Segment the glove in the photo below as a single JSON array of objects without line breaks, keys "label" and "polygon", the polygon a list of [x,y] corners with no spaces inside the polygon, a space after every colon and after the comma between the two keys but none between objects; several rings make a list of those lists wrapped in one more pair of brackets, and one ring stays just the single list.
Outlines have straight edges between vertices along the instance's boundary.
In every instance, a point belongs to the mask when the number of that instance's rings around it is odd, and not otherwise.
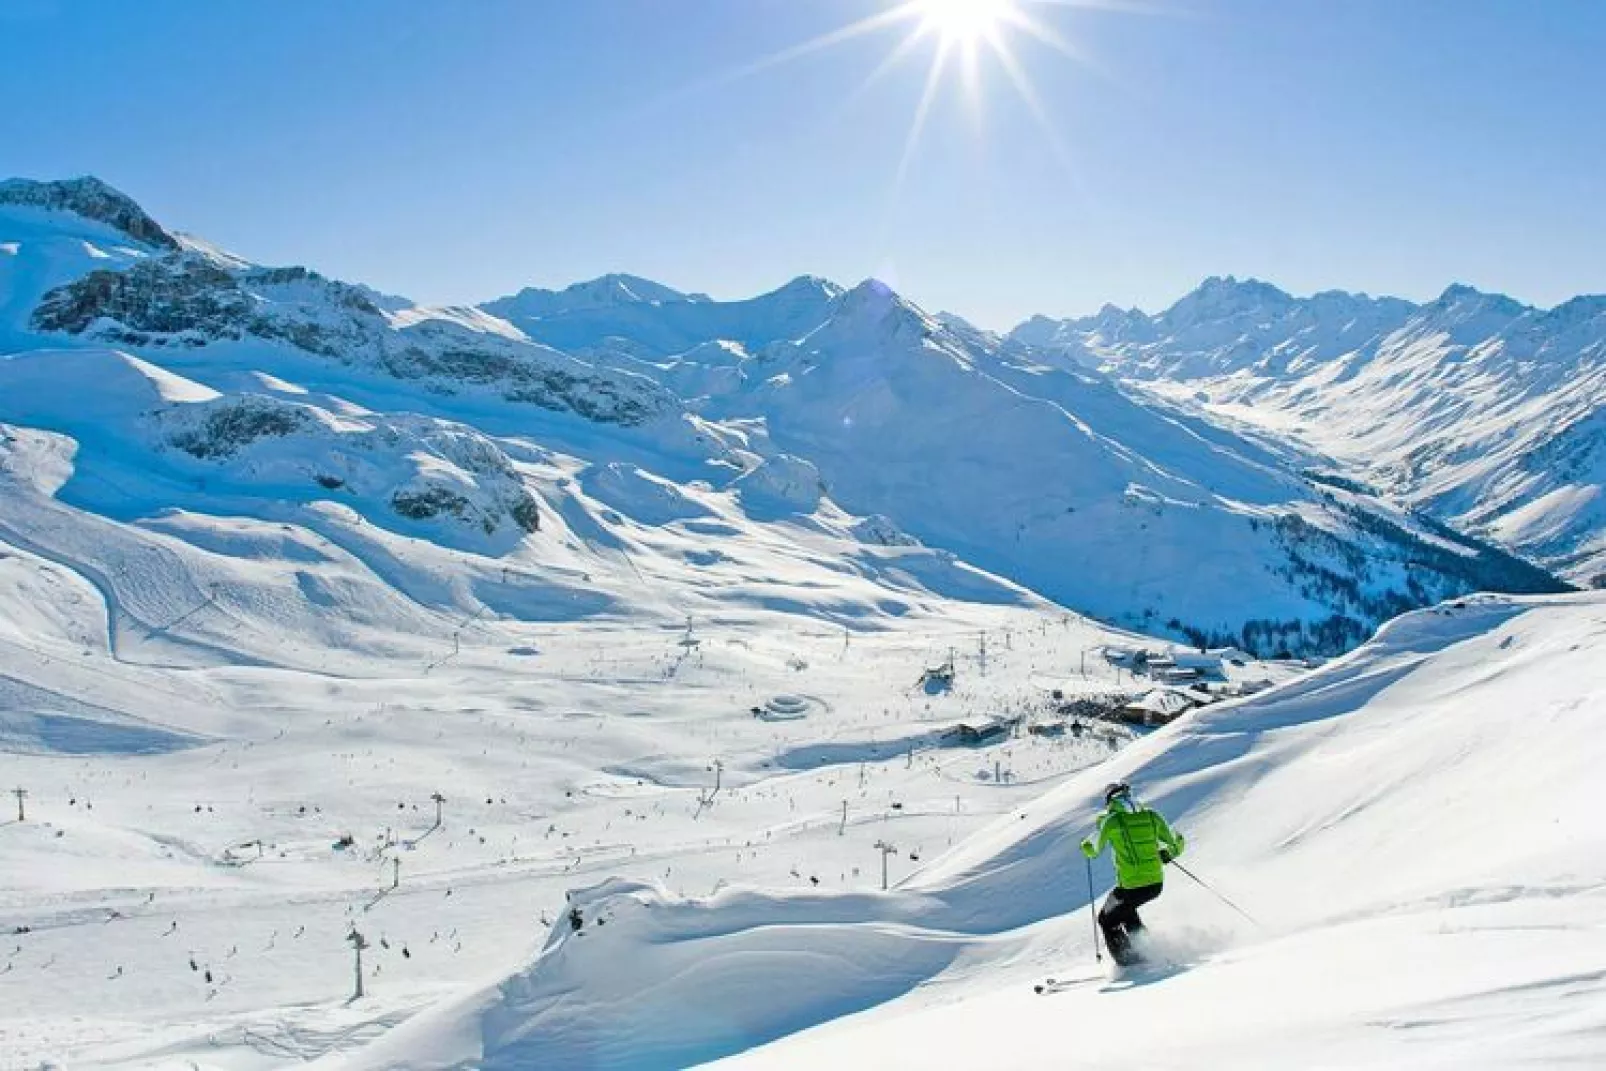
[{"label": "glove", "polygon": [[1082,853],[1089,859],[1095,858],[1097,853],[1093,844],[1090,840],[1084,840],[1080,846]]},{"label": "glove", "polygon": [[1159,852],[1159,857],[1163,865],[1171,863],[1173,857],[1170,851],[1162,847]]}]

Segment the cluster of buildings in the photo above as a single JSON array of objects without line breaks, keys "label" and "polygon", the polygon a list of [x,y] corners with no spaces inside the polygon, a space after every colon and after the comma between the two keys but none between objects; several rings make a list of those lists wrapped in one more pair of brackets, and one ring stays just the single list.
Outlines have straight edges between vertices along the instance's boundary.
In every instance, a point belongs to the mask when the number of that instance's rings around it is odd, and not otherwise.
[{"label": "cluster of buildings", "polygon": [[1121,705],[1115,713],[1125,721],[1145,725],[1164,725],[1194,708],[1262,691],[1273,684],[1270,679],[1228,680],[1226,666],[1244,667],[1254,660],[1253,656],[1236,648],[1211,649],[1198,652],[1184,651],[1157,652],[1111,647],[1104,650],[1106,660],[1148,678],[1155,686]]},{"label": "cluster of buildings", "polygon": [[[1053,693],[1060,719],[1027,724],[1027,730],[1036,735],[1057,735],[1065,731],[1068,718],[1090,717],[1119,720],[1137,726],[1164,726],[1193,709],[1262,691],[1274,685],[1271,679],[1229,673],[1228,667],[1243,669],[1256,661],[1253,655],[1236,648],[1155,651],[1111,646],[1102,649],[1105,660],[1133,673],[1134,682],[1143,681],[1150,687],[1113,700],[1088,697],[1068,702],[1059,690]],[[953,744],[979,746],[1010,738],[1027,719],[1024,715],[996,715],[971,716],[947,729],[942,735]],[[926,667],[919,683],[930,691],[951,687],[954,674],[952,661]]]}]

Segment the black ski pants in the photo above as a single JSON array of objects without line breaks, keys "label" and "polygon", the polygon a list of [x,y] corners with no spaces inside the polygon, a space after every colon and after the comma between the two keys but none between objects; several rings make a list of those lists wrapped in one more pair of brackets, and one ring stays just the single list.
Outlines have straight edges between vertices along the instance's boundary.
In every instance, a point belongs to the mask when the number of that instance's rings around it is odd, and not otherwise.
[{"label": "black ski pants", "polygon": [[1163,889],[1162,882],[1150,885],[1132,888],[1115,887],[1106,899],[1098,915],[1098,922],[1105,936],[1107,945],[1112,951],[1123,950],[1129,945],[1128,936],[1142,931],[1143,925],[1137,909],[1159,897]]}]

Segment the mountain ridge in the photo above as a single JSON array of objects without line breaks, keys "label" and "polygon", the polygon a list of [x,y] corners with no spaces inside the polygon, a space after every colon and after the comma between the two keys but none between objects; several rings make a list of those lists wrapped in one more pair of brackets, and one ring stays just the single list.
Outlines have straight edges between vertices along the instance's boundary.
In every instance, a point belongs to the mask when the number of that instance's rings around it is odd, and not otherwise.
[{"label": "mountain ridge", "polygon": [[[1606,440],[1580,432],[1606,405],[1606,297],[1583,294],[1546,310],[1457,282],[1424,304],[1331,291],[1297,299],[1264,283],[1215,278],[1157,315],[1116,311],[1076,320],[1033,319],[1017,327],[1010,336],[1074,364],[1091,367],[1204,410],[1293,432],[1351,473],[1442,519],[1534,556],[1582,583],[1606,583]],[[1546,471],[1539,458],[1568,459]],[[1554,509],[1533,508],[1548,499]]]},{"label": "mountain ridge", "polygon": [[[233,488],[230,506],[278,518],[288,502],[308,510],[359,493],[364,517],[410,532],[411,512],[475,522],[524,545],[537,516],[561,518],[592,547],[621,546],[609,524],[672,524],[690,508],[662,500],[720,494],[756,525],[827,531],[861,555],[858,532],[894,533],[879,546],[917,542],[954,568],[964,561],[1079,611],[1198,642],[1234,642],[1259,650],[1340,652],[1399,610],[1481,587],[1556,590],[1553,578],[1481,542],[1452,540],[1390,504],[1308,479],[1300,456],[1075,366],[1055,367],[1031,347],[929,314],[876,279],[845,289],[810,275],[746,302],[691,300],[618,275],[573,291],[558,312],[513,323],[481,309],[428,309],[298,267],[262,268],[197,243],[164,252],[87,250],[68,233],[0,211],[14,251],[0,262],[12,348],[22,353],[66,347],[118,350],[224,396],[215,411],[160,418],[205,448],[193,454]],[[437,426],[414,432],[404,413],[469,427],[510,458],[538,445],[582,476],[525,504],[503,461],[471,472],[448,447],[456,434]],[[308,463],[315,444],[349,457],[409,442],[434,461],[440,480],[396,457],[358,482]],[[18,388],[0,416],[27,425],[30,413],[57,413],[43,430],[82,436],[84,425]],[[174,439],[131,410],[111,422],[125,431],[112,447],[133,456]],[[243,433],[240,468],[206,444]],[[600,526],[577,495],[609,502]],[[50,359],[0,363],[14,377]],[[1239,285],[1222,281],[1215,286],[1235,309]],[[357,412],[371,434],[347,428]],[[110,459],[86,448],[90,467]]]}]

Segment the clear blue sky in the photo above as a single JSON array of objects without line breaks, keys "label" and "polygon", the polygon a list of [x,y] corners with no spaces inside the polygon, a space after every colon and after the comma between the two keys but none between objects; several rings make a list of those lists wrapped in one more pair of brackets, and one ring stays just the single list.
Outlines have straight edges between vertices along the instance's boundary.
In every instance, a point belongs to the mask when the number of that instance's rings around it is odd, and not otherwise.
[{"label": "clear blue sky", "polygon": [[1118,13],[1021,0],[1091,60],[1080,64],[1022,35],[1010,38],[1056,132],[1048,139],[995,62],[981,61],[982,104],[970,107],[957,77],[946,80],[901,187],[898,164],[934,46],[929,39],[865,92],[853,94],[908,30],[894,27],[737,79],[719,75],[888,7],[894,0],[338,0],[0,0],[0,173],[49,178],[93,172],[132,194],[160,219],[266,263],[297,263],[431,302],[481,301],[530,285],[556,286],[617,269],[723,297],[747,296],[808,272],[850,283],[879,274],[921,303],[1003,328],[1031,313],[1082,314],[1107,301],[1159,308],[1210,274],[1258,275],[1299,293],[1335,286],[1427,299],[1457,279],[1544,305],[1606,286],[1606,4],[1592,0],[1148,0],[1154,14]]}]

